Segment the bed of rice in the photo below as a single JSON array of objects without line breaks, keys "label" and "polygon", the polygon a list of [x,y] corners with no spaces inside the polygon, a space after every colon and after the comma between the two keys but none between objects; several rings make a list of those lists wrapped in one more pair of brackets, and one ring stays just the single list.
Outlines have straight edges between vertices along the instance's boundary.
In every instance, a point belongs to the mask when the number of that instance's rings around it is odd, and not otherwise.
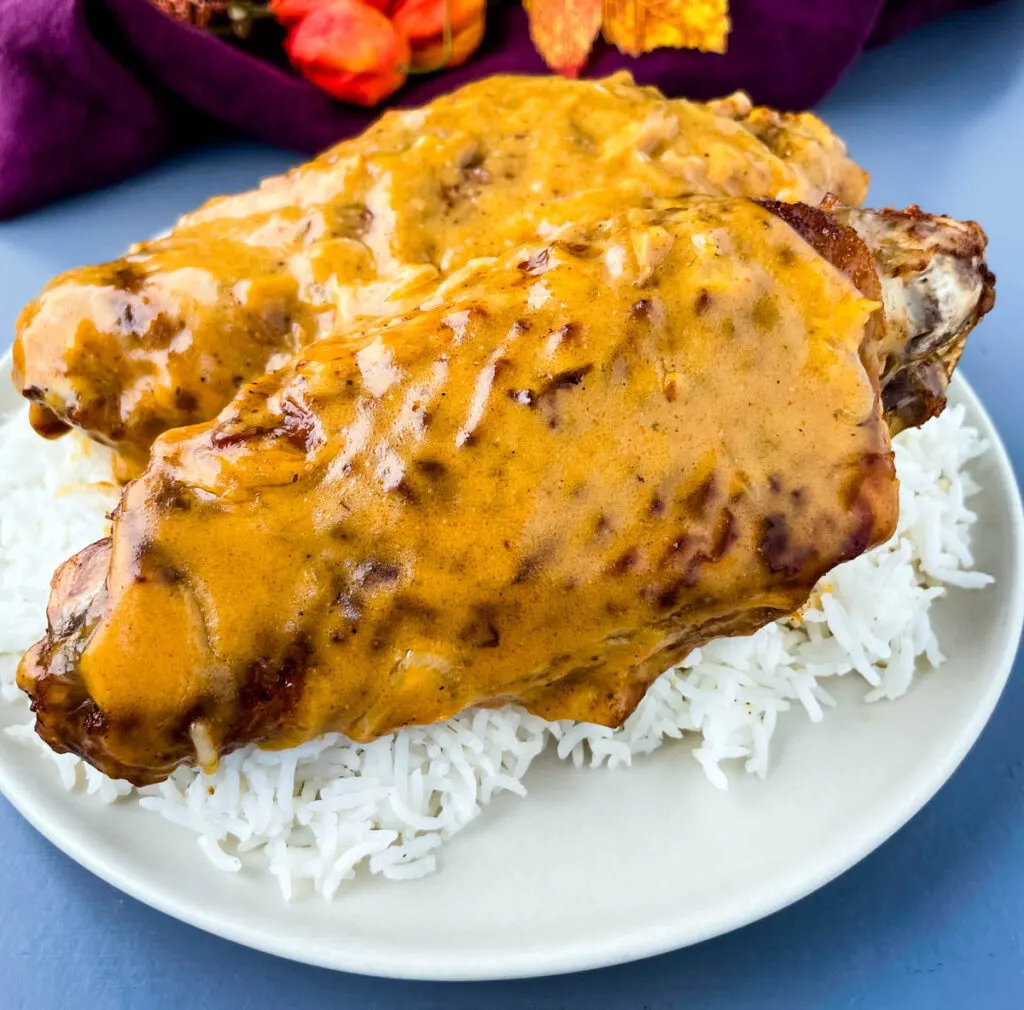
[{"label": "bed of rice", "polygon": [[900,526],[890,542],[832,572],[800,614],[745,638],[716,640],[664,674],[621,730],[570,722],[548,723],[517,708],[469,711],[441,725],[407,729],[369,744],[356,744],[334,734],[282,753],[248,748],[225,758],[213,776],[182,768],[159,786],[140,789],[106,778],[71,755],[55,755],[35,738],[25,700],[13,683],[21,651],[42,635],[50,574],[63,559],[107,532],[106,513],[117,500],[105,451],[76,437],[45,443],[31,432],[22,411],[0,428],[0,593],[6,617],[0,629],[0,700],[24,712],[24,723],[6,731],[48,756],[67,789],[83,789],[101,801],[133,802],[196,833],[199,850],[216,866],[231,873],[246,864],[276,876],[285,898],[313,890],[328,899],[359,870],[405,880],[435,871],[440,845],[475,819],[500,791],[525,796],[529,766],[546,748],[576,766],[618,767],[686,734],[697,746],[680,749],[680,762],[695,756],[713,786],[728,788],[727,771],[766,776],[772,736],[781,718],[821,720],[834,702],[826,687],[828,679],[854,672],[866,683],[865,700],[897,699],[909,689],[917,670],[941,665],[943,657],[928,614],[933,601],[950,587],[979,588],[992,579],[971,569],[970,528],[976,517],[964,503],[978,488],[963,468],[987,448],[958,408],[897,439],[896,457],[900,483]]}]

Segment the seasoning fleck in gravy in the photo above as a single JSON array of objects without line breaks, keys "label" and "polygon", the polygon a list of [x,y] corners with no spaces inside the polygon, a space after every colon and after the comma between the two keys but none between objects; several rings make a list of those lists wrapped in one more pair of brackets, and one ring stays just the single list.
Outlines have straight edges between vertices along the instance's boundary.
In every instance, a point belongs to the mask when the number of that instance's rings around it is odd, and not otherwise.
[{"label": "seasoning fleck in gravy", "polygon": [[166,429],[214,418],[242,383],[278,366],[300,347],[350,326],[359,317],[379,317],[418,304],[443,279],[479,257],[491,257],[584,218],[593,219],[655,199],[697,194],[761,196],[817,204],[828,192],[854,207],[863,201],[867,176],[847,158],[843,144],[814,116],[753,108],[742,94],[709,105],[668,99],[620,74],[599,82],[503,76],[476,82],[417,110],[388,112],[364,134],[252,192],[215,200],[183,219],[166,238],[138,244],[121,260],[71,271],[55,279],[21,314],[14,354],[16,385],[35,404],[31,419],[41,433],[54,437],[71,424],[118,451],[120,476],[134,476],[145,465],[152,441]]},{"label": "seasoning fleck in gravy", "polygon": [[181,761],[206,763],[244,743],[289,747],[332,729],[362,741],[405,725],[441,720],[469,706],[517,702],[545,717],[619,725],[662,671],[713,636],[746,633],[800,606],[821,574],[891,535],[897,514],[897,487],[878,387],[876,341],[881,323],[877,278],[855,233],[813,211],[840,263],[834,266],[775,212],[752,201],[691,199],[671,209],[626,211],[468,269],[404,316],[312,344],[288,366],[247,385],[216,421],[164,433],[144,474],[128,486],[114,516],[113,535],[68,562],[55,577],[48,636],[25,656],[18,682],[32,696],[40,733],[54,748],[81,753],[107,773],[146,783],[164,777]]}]

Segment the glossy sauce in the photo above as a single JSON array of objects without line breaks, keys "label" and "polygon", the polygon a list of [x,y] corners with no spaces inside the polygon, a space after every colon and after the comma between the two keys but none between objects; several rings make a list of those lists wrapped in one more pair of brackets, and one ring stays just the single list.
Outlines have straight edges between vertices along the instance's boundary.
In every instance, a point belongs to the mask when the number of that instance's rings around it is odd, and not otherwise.
[{"label": "glossy sauce", "polygon": [[69,611],[22,663],[18,680],[35,698],[41,734],[53,745],[78,751],[109,772],[148,782],[176,765],[251,742],[286,747],[332,729],[363,740],[410,723],[430,723],[472,706],[518,701],[542,716],[620,724],[660,672],[711,637],[751,630],[800,606],[820,574],[892,533],[898,491],[878,397],[874,345],[880,307],[774,214],[751,201],[692,200],[670,211],[633,211],[520,250],[451,281],[417,311],[361,329],[358,338],[319,341],[288,367],[248,385],[216,422],[164,434],[144,475],[128,486],[114,518],[113,543],[98,546]]},{"label": "glossy sauce", "polygon": [[182,220],[167,238],[139,244],[123,259],[58,276],[24,311],[18,323],[14,375],[18,388],[46,409],[35,412],[41,430],[71,423],[121,452],[123,477],[144,466],[152,439],[168,428],[210,419],[229,401],[240,384],[281,363],[298,348],[366,317],[384,316],[418,304],[440,280],[478,257],[490,257],[577,220],[597,218],[652,199],[693,194],[766,196],[815,204],[829,191],[849,205],[860,205],[867,176],[847,158],[842,143],[814,116],[753,109],[742,95],[707,105],[666,98],[620,74],[601,82],[502,77],[476,82],[419,110],[389,112],[364,134],[252,192],[215,200]]}]

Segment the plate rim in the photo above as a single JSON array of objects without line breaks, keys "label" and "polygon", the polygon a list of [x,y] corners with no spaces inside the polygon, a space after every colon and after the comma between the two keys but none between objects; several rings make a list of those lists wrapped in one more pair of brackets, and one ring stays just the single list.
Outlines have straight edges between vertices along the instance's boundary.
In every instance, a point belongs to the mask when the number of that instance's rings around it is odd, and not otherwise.
[{"label": "plate rim", "polygon": [[[896,833],[938,793],[978,740],[1002,695],[1014,663],[1024,625],[1024,516],[1019,485],[1006,448],[981,399],[959,371],[951,383],[957,399],[964,402],[989,444],[989,452],[1008,499],[1016,558],[1006,604],[1008,634],[1002,642],[995,676],[955,739],[954,744],[897,807],[893,806],[858,843],[840,850],[819,869],[814,867],[798,885],[778,890],[772,898],[734,903],[696,929],[684,920],[660,921],[609,939],[562,945],[552,952],[531,950],[504,954],[461,954],[443,958],[418,952],[398,961],[383,951],[377,958],[335,947],[330,957],[322,955],[323,948],[306,948],[300,943],[177,899],[173,891],[123,870],[50,820],[42,803],[7,764],[0,759],[0,792],[34,829],[77,863],[118,890],[167,915],[212,934],[262,952],[319,967],[369,976],[426,981],[485,981],[546,976],[595,969],[651,957],[708,940],[763,919],[804,898],[846,872]],[[10,369],[11,351],[0,357],[0,371]],[[0,420],[10,411],[0,405]]]}]

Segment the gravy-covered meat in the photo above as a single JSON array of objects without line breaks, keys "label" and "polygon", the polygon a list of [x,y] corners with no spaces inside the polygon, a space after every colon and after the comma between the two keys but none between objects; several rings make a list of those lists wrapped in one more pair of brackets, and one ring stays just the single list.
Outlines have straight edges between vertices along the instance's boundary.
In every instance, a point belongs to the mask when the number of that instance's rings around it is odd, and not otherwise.
[{"label": "gravy-covered meat", "polygon": [[365,740],[407,724],[439,721],[469,706],[518,702],[542,716],[621,724],[658,674],[713,636],[747,633],[798,608],[823,573],[891,535],[897,515],[897,486],[878,382],[880,348],[893,345],[881,306],[874,248],[824,211],[805,208],[799,218],[753,201],[693,198],[668,209],[630,211],[519,250],[446,283],[415,312],[362,329],[359,340],[320,340],[288,366],[245,386],[215,421],[163,434],[143,475],[127,487],[113,518],[113,535],[69,561],[55,578],[48,635],[24,657],[18,673],[46,742],[138,783],[158,780],[183,761],[207,764],[242,744],[288,747],[331,729]]},{"label": "gravy-covered meat", "polygon": [[32,421],[41,433],[53,436],[72,424],[119,452],[123,477],[141,470],[154,438],[166,429],[213,418],[243,382],[256,377],[308,343],[362,318],[386,315],[421,300],[438,281],[477,257],[494,255],[586,216],[606,215],[649,199],[695,194],[763,196],[816,203],[829,191],[851,206],[863,200],[867,177],[846,156],[843,146],[815,116],[753,108],[743,95],[707,105],[668,99],[620,74],[601,82],[499,77],[472,84],[419,110],[390,112],[364,134],[254,191],[214,201],[182,220],[167,237],[137,245],[120,261],[70,271],[54,280],[24,311],[18,323],[14,375],[17,388],[34,402]]}]

